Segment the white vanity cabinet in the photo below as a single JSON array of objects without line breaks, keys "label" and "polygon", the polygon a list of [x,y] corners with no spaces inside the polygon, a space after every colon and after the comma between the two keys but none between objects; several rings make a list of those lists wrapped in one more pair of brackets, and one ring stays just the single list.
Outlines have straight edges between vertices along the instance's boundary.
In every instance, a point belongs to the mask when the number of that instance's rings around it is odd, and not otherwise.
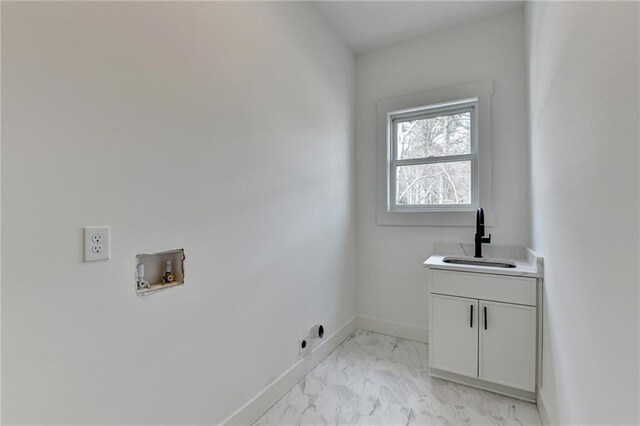
[{"label": "white vanity cabinet", "polygon": [[536,399],[538,347],[538,289],[537,278],[483,273],[431,269],[430,308],[430,373],[437,377],[459,382],[532,401]]}]

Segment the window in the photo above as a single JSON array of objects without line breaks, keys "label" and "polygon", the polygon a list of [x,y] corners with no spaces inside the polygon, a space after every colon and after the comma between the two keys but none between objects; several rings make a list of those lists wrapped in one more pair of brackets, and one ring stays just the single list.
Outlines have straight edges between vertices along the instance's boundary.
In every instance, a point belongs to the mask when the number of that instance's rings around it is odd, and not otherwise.
[{"label": "window", "polygon": [[445,104],[433,105],[407,111],[392,112],[389,116],[391,130],[390,137],[389,211],[441,211],[465,209],[475,209],[477,205],[477,174],[476,113],[477,98]]},{"label": "window", "polygon": [[491,97],[493,93],[493,82],[491,80],[439,89],[412,95],[378,101],[378,200],[377,223],[383,225],[473,226],[475,208],[482,206],[489,222],[492,216],[491,165]]}]

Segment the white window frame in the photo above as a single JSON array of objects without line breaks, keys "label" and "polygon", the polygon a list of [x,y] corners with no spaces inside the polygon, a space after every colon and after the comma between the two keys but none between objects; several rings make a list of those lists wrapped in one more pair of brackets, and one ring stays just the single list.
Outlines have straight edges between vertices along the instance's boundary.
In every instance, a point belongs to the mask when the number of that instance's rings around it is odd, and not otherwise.
[{"label": "white window frame", "polygon": [[[427,91],[418,94],[383,100],[377,103],[378,121],[378,196],[377,225],[457,226],[475,226],[475,209],[482,206],[485,211],[485,223],[490,227],[493,218],[491,172],[491,98],[493,94],[493,81],[488,80],[479,82]],[[476,131],[472,131],[471,153],[460,156],[438,157],[429,157],[425,159],[398,160],[395,151],[394,119],[410,117],[426,116],[430,111],[437,115],[442,115],[449,107],[451,111],[458,111],[473,104],[472,125]],[[395,204],[395,170],[398,165],[419,164],[448,161],[456,159],[472,159],[472,199],[469,205],[451,205],[405,206]]]},{"label": "white window frame", "polygon": [[[398,211],[409,212],[448,211],[473,211],[477,209],[478,203],[477,126],[477,98],[461,100],[392,112],[387,114],[389,132],[388,141],[389,162],[388,185],[388,210],[394,212]],[[423,205],[405,205],[397,204],[396,193],[397,167],[416,165],[451,162],[470,161],[471,165],[471,199],[469,204]],[[465,112],[470,112],[470,154],[465,154],[435,157],[427,157],[411,159],[398,159],[397,146],[397,123],[414,120],[425,119]]]}]

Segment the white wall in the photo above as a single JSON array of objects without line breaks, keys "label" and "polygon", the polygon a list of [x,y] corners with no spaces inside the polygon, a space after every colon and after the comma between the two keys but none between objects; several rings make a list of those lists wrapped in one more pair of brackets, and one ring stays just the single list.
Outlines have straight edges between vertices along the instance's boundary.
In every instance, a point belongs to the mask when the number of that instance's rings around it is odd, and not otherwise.
[{"label": "white wall", "polygon": [[[329,334],[355,315],[354,250],[353,57],[309,4],[139,3],[2,3],[2,190],[3,218],[2,323],[3,423],[215,424],[238,408],[297,360],[297,341],[314,321],[323,321]],[[135,253],[185,247],[187,285],[147,297],[136,296],[134,289]],[[81,226],[102,224],[112,226],[112,260],[100,263],[82,264]]]},{"label": "white wall", "polygon": [[356,147],[358,311],[362,315],[424,327],[428,325],[426,272],[421,263],[432,254],[433,245],[435,241],[472,242],[475,223],[469,223],[469,227],[377,226],[376,221],[377,164],[376,103],[382,99],[417,93],[427,90],[489,79],[494,79],[492,140],[494,227],[488,230],[493,234],[492,243],[526,245],[529,241],[528,151],[526,117],[526,74],[524,48],[523,11],[519,10],[486,20],[360,55],[356,58]]},{"label": "white wall", "polygon": [[614,3],[531,2],[526,9],[530,106],[533,246],[545,256],[545,269],[543,371],[541,397],[551,421],[556,424],[640,424],[639,353],[639,234],[638,173],[639,61],[638,3]]}]

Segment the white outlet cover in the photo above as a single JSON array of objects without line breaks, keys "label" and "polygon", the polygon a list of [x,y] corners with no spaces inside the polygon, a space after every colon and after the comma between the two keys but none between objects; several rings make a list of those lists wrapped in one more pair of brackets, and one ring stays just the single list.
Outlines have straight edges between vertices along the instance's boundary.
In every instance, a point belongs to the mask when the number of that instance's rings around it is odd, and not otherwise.
[{"label": "white outlet cover", "polygon": [[89,227],[84,227],[84,262],[89,262],[110,259],[110,226],[91,226]]}]

